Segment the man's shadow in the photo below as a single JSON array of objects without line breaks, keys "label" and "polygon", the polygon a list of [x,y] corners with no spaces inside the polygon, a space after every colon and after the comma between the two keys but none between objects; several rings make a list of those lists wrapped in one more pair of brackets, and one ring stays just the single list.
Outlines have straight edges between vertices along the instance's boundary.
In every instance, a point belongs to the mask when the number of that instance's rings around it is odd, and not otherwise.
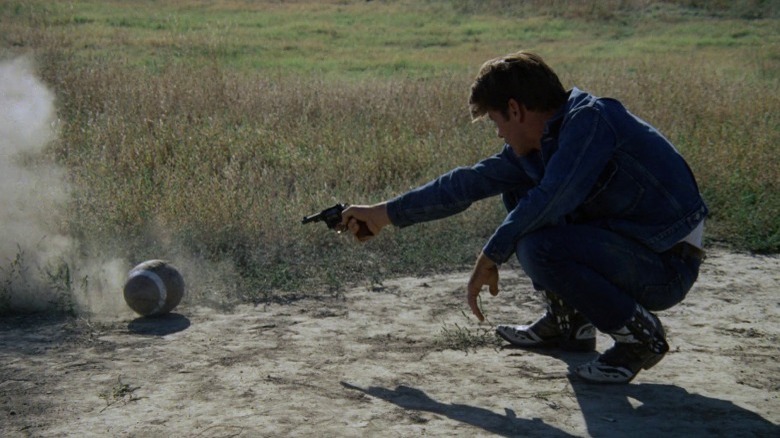
[{"label": "man's shadow", "polygon": [[624,385],[605,385],[586,382],[574,375],[568,375],[569,379],[586,422],[589,436],[621,436],[644,437],[675,436],[774,437],[780,437],[780,426],[747,409],[727,400],[697,394],[673,384],[635,383]]},{"label": "man's shadow", "polygon": [[387,401],[407,410],[430,412],[483,429],[488,432],[501,436],[511,437],[526,436],[554,436],[569,437],[574,436],[548,425],[538,418],[530,419],[517,418],[513,410],[506,408],[504,416],[483,408],[462,404],[445,404],[433,399],[422,390],[402,385],[392,389],[377,387],[362,388],[342,381],[341,385],[348,389],[362,392],[368,395]]},{"label": "man's shadow", "polygon": [[[690,392],[684,388],[670,384],[639,383],[619,384],[601,384],[584,381],[573,372],[576,367],[597,357],[597,352],[583,353],[568,352],[557,349],[535,349],[529,350],[506,345],[502,350],[513,350],[519,352],[508,355],[542,354],[555,358],[567,363],[569,372],[567,376],[586,422],[589,436],[622,436],[643,437],[672,436],[780,436],[780,427],[757,414],[728,401]],[[691,372],[697,372],[692,366]]]},{"label": "man's shadow", "polygon": [[[583,380],[573,374],[573,368],[596,357],[596,353],[587,354],[563,352],[559,350],[518,350],[524,354],[546,354],[564,361],[570,366],[568,378],[585,420],[589,436],[604,436],[608,437],[629,436],[635,437],[682,436],[780,436],[780,427],[757,414],[728,401],[696,394],[678,386],[670,384],[633,383],[622,385],[594,384]],[[487,409],[463,404],[447,404],[439,402],[421,390],[406,386],[399,386],[394,389],[375,387],[362,388],[342,381],[342,386],[387,401],[407,410],[432,412],[471,425],[500,436],[573,436],[536,418],[526,419],[517,417],[512,409],[506,407],[504,416]]]}]

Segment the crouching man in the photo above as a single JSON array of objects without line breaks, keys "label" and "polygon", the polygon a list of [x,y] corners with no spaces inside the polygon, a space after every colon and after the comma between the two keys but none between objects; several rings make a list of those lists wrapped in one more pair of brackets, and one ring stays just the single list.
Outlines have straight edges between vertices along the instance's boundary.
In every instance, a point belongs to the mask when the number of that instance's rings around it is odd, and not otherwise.
[{"label": "crouching man", "polygon": [[[661,321],[652,312],[668,309],[683,300],[696,279],[704,254],[702,248],[703,223],[708,211],[689,167],[670,142],[651,125],[631,113],[617,100],[597,97],[578,89],[564,90],[557,76],[538,55],[528,52],[520,52],[485,62],[471,87],[470,108],[473,119],[490,118],[504,144],[502,150],[470,167],[457,168],[394,199],[374,205],[355,205],[343,211],[341,224],[362,241],[372,239],[388,224],[403,227],[460,213],[477,200],[500,194],[508,212],[478,257],[467,287],[467,302],[478,320],[483,320],[476,298],[485,285],[493,295],[498,294],[499,266],[515,255],[537,289],[543,291],[548,303],[547,313],[531,325],[499,325],[496,333],[515,346],[534,348],[554,347],[591,352],[596,346],[595,328],[612,336],[615,344],[593,361],[577,367],[574,372],[590,382],[629,383],[640,371],[656,365],[669,349]],[[371,233],[359,232],[366,225]]]}]

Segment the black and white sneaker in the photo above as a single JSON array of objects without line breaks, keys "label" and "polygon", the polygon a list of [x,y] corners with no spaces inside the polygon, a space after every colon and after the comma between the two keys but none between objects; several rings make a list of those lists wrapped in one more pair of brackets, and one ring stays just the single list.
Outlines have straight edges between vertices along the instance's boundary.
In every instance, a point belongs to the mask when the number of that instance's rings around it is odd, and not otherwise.
[{"label": "black and white sneaker", "polygon": [[569,351],[580,351],[584,352],[596,350],[596,335],[595,328],[582,314],[576,313],[556,316],[549,311],[531,325],[499,325],[496,329],[497,334],[512,345],[525,348],[544,348],[557,347]]},{"label": "black and white sneaker", "polygon": [[642,369],[649,369],[656,365],[670,349],[666,340],[664,330],[659,319],[638,304],[634,314],[624,326],[610,334],[615,340],[615,344],[595,360],[577,367],[574,372],[585,380],[598,383],[627,383],[634,379]]},{"label": "black and white sneaker", "polygon": [[601,355],[594,361],[581,365],[575,369],[575,373],[585,380],[597,383],[615,383],[622,384],[631,382],[642,369],[650,369],[664,357],[665,353],[654,353],[642,344],[629,344],[616,342],[614,346]]}]

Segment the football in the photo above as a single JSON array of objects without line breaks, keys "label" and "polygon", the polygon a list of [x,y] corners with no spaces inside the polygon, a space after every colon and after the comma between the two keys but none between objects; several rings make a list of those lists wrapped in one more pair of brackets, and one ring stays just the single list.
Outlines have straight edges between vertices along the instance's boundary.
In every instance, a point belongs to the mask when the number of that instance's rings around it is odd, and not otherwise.
[{"label": "football", "polygon": [[130,309],[143,316],[163,315],[171,312],[181,301],[184,295],[185,287],[183,277],[175,267],[166,261],[162,260],[148,260],[134,267],[128,274],[124,287],[124,298]]}]

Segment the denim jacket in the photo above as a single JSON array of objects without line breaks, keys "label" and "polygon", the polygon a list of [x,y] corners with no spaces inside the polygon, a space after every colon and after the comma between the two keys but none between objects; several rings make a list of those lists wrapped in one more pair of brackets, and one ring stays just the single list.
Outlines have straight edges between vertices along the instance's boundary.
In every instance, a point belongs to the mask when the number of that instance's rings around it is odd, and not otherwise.
[{"label": "denim jacket", "polygon": [[653,127],[628,111],[617,100],[596,97],[575,88],[570,91],[567,103],[547,122],[539,151],[520,157],[506,144],[498,154],[487,158],[470,167],[459,167],[390,201],[387,207],[392,224],[399,227],[446,217],[465,210],[475,201],[500,194],[509,213],[483,248],[485,255],[496,263],[504,263],[510,258],[523,236],[543,227],[573,223],[585,223],[605,228],[640,242],[657,252],[666,251],[690,233],[709,213],[690,168],[672,144]]}]

